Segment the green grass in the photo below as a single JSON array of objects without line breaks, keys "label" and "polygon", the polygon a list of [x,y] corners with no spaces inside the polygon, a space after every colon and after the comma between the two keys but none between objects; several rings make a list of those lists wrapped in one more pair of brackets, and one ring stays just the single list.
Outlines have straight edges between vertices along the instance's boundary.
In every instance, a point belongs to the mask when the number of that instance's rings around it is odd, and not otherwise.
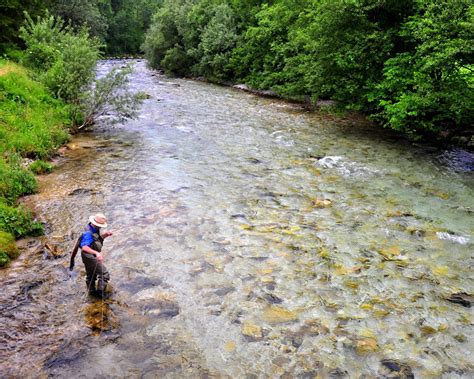
[{"label": "green grass", "polygon": [[[16,251],[12,246],[14,239],[30,235],[38,235],[43,233],[43,226],[34,220],[31,213],[21,207],[16,206],[17,199],[21,196],[33,193],[37,190],[37,183],[34,174],[50,172],[52,167],[49,163],[42,161],[51,157],[57,148],[68,140],[68,126],[70,122],[68,108],[65,104],[53,98],[46,88],[40,83],[32,79],[29,72],[21,66],[4,60],[0,60],[0,267],[8,264],[10,260],[16,256]],[[28,168],[24,167],[24,158],[36,159]]]},{"label": "green grass", "polygon": [[28,169],[32,172],[37,175],[40,175],[52,172],[53,168],[52,164],[51,164],[40,159],[35,161],[28,166]]},{"label": "green grass", "polygon": [[50,157],[54,150],[68,139],[68,133],[64,126],[69,123],[68,110],[67,106],[52,97],[43,85],[31,79],[25,69],[20,66],[10,62],[0,61],[0,154],[16,153],[24,157],[44,159]]}]

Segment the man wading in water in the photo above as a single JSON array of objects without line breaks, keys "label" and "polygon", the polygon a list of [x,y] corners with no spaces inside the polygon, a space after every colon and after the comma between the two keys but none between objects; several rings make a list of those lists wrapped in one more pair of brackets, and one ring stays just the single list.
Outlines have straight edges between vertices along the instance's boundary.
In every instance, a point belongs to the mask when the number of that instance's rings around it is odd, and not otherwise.
[{"label": "man wading in water", "polygon": [[[110,231],[101,234],[99,229],[107,227],[107,220],[104,214],[99,213],[93,216],[90,216],[86,230],[79,239],[72,256],[70,269],[72,270],[74,266],[74,259],[79,246],[81,249],[81,255],[86,271],[86,283],[89,294],[103,297],[110,276],[103,262],[103,256],[101,252],[104,239],[114,234]],[[97,289],[96,286],[96,279],[97,281]]]}]

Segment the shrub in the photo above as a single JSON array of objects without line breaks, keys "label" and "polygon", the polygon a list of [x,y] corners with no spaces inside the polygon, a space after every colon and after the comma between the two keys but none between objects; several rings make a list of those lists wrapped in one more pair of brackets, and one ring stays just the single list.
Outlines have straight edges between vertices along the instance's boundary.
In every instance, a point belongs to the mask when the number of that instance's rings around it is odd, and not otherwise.
[{"label": "shrub", "polygon": [[44,232],[43,224],[34,220],[30,212],[21,207],[16,208],[0,202],[0,230],[11,234],[17,238],[23,237],[29,235],[35,236],[42,235]]},{"label": "shrub", "polygon": [[90,37],[87,29],[83,28],[76,32],[69,26],[65,26],[62,20],[53,16],[39,17],[34,21],[26,14],[26,23],[20,30],[20,36],[25,41],[27,58],[24,62],[39,74],[40,79],[44,82],[57,98],[62,99],[69,103],[77,104],[81,94],[91,82],[95,75],[94,68],[99,57],[101,45],[98,39]]},{"label": "shrub", "polygon": [[8,255],[4,252],[0,250],[0,267],[6,266],[10,261],[10,259]]},{"label": "shrub", "polygon": [[16,258],[19,254],[17,246],[16,248],[15,240],[12,234],[6,232],[0,231],[0,267],[4,266],[10,262],[10,259]]},{"label": "shrub", "polygon": [[21,28],[20,33],[26,45],[28,58],[26,62],[37,72],[39,78],[52,92],[56,98],[63,100],[69,104],[69,110],[74,126],[80,129],[86,126],[92,125],[99,116],[110,111],[114,113],[113,121],[120,122],[134,116],[140,103],[141,96],[137,94],[133,95],[123,89],[128,81],[127,77],[131,72],[131,68],[122,70],[115,69],[104,78],[93,81],[96,75],[95,68],[97,61],[101,55],[100,50],[102,46],[97,38],[91,37],[85,28],[75,31],[58,18],[48,15],[35,21],[28,17],[25,26]]},{"label": "shrub", "polygon": [[7,164],[2,157],[0,160],[0,197],[6,199],[7,203],[13,204],[18,197],[33,193],[37,190],[37,183],[32,173],[20,167],[17,161]]},{"label": "shrub", "polygon": [[40,175],[52,172],[53,168],[52,164],[49,163],[42,160],[36,160],[28,166],[28,169],[35,174]]},{"label": "shrub", "polygon": [[138,109],[145,97],[143,92],[132,93],[127,90],[129,79],[129,75],[133,69],[132,65],[128,65],[122,68],[114,67],[103,77],[96,79],[94,83],[89,90],[85,91],[81,96],[79,105],[75,108],[77,113],[73,116],[76,120],[77,128],[81,129],[94,124],[96,120],[103,116],[107,116],[106,122],[113,124],[122,122],[129,118],[136,117]]}]

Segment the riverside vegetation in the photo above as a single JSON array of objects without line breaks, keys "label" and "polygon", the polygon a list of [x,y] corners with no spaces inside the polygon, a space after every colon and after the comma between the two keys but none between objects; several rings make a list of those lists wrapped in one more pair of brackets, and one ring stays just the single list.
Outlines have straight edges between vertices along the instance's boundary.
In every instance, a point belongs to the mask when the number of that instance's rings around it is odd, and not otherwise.
[{"label": "riverside vegetation", "polygon": [[103,78],[95,79],[95,65],[101,54],[101,44],[98,39],[90,36],[88,29],[84,28],[76,30],[57,17],[48,14],[34,20],[26,14],[26,21],[19,34],[25,45],[25,51],[10,51],[10,55],[23,65],[4,59],[0,61],[0,222],[0,266],[4,266],[18,254],[13,239],[31,235],[43,234],[43,225],[36,221],[31,213],[17,204],[18,197],[36,192],[37,184],[34,174],[43,174],[51,171],[52,165],[46,161],[54,155],[57,148],[68,140],[70,132],[93,124],[97,118],[105,114],[110,114],[109,121],[115,122],[133,117],[142,98],[141,94],[131,94],[125,89],[131,68],[115,69]]},{"label": "riverside vegetation", "polygon": [[335,100],[344,108],[363,112],[383,126],[399,131],[414,139],[424,138],[428,140],[453,134],[472,136],[472,124],[474,120],[474,67],[473,63],[474,29],[474,6],[471,0],[446,1],[436,0],[383,1],[379,0],[278,0],[274,1],[178,0],[166,0],[154,17],[145,39],[144,48],[150,64],[172,74],[199,76],[215,81],[243,82],[256,89],[273,91],[279,95],[290,99],[307,100],[314,104],[319,98]]}]

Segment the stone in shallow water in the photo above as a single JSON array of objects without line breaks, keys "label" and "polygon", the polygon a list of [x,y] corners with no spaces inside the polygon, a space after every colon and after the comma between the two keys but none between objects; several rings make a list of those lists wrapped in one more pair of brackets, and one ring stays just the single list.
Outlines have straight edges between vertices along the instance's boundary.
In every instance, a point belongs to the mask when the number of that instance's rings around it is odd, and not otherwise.
[{"label": "stone in shallow water", "polygon": [[154,287],[150,288],[148,288],[141,291],[135,294],[135,300],[138,301],[151,300],[176,301],[176,294],[172,292],[167,291],[163,291],[158,288]]},{"label": "stone in shallow water", "polygon": [[264,311],[262,316],[263,320],[271,324],[275,324],[296,321],[298,318],[297,314],[294,312],[281,307],[275,306],[270,306],[272,307],[267,307]]},{"label": "stone in shallow water", "polygon": [[229,341],[225,344],[224,348],[226,352],[232,352],[236,349],[236,345],[235,341]]},{"label": "stone in shallow water", "polygon": [[162,284],[162,280],[158,278],[151,278],[144,276],[138,276],[133,279],[124,283],[123,288],[129,292],[133,294],[148,288],[159,286]]},{"label": "stone in shallow water", "polygon": [[332,204],[331,200],[327,199],[316,199],[312,201],[312,205],[316,208],[326,208],[331,206]]},{"label": "stone in shallow water", "polygon": [[94,192],[92,189],[82,188],[79,188],[75,189],[68,194],[70,196],[85,195],[89,195],[93,193]]},{"label": "stone in shallow water", "polygon": [[356,340],[355,345],[357,353],[361,355],[371,353],[377,351],[379,348],[377,342],[375,338],[366,338],[364,339]]},{"label": "stone in shallow water", "polygon": [[224,288],[217,289],[214,293],[219,296],[224,296],[236,290],[235,289],[234,287],[222,287]]},{"label": "stone in shallow water", "polygon": [[399,378],[412,379],[415,377],[413,373],[411,368],[406,364],[393,359],[384,359],[381,361],[382,367],[379,373],[382,377],[389,378]]},{"label": "stone in shallow water", "polygon": [[157,288],[148,288],[137,293],[135,298],[142,310],[144,314],[159,318],[171,318],[177,316],[180,312],[179,304],[176,300],[176,293],[161,291]]},{"label": "stone in shallow water", "polygon": [[262,328],[259,326],[252,323],[248,321],[245,321],[242,328],[242,334],[247,337],[249,337],[252,339],[261,339],[263,336]]},{"label": "stone in shallow water", "polygon": [[180,309],[177,303],[166,301],[159,301],[144,305],[142,308],[145,314],[158,318],[172,318],[178,315],[180,311]]},{"label": "stone in shallow water", "polygon": [[459,293],[455,293],[446,298],[447,301],[461,305],[465,307],[470,308],[471,307],[473,302],[474,302],[474,296],[463,292]]}]

